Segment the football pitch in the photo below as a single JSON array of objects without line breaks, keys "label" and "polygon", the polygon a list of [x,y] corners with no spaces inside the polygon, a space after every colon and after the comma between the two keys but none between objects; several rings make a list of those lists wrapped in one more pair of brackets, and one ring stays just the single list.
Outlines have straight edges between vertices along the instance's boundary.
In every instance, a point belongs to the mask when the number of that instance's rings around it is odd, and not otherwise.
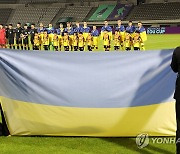
[{"label": "football pitch", "polygon": [[[21,137],[14,136],[10,137],[0,137],[0,153],[5,153],[9,154],[13,153],[20,153],[25,154],[32,153],[36,154],[43,153],[41,154],[47,153],[47,154],[51,153],[68,154],[171,154],[175,153],[175,143],[169,142],[171,143],[164,142],[163,143],[164,139],[174,139],[174,137],[167,138],[155,137],[149,137],[149,145],[141,149],[137,147],[135,138],[109,138],[103,137],[105,138],[91,137]],[[172,49],[180,45],[180,35],[148,35],[148,40],[146,43],[146,50],[167,49]],[[99,50],[101,51],[103,50],[102,46],[102,42],[101,42]],[[155,140],[159,142],[154,142]]]}]

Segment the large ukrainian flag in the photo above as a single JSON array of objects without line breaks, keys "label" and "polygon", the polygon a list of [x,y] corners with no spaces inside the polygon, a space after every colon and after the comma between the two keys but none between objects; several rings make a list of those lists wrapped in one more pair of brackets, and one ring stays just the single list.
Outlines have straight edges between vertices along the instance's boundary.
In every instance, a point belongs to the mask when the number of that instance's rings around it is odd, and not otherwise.
[{"label": "large ukrainian flag", "polygon": [[170,63],[173,50],[138,52],[114,52],[106,53],[102,52],[94,53],[67,53],[63,52],[59,53],[45,52],[29,52],[5,50],[0,50],[0,100],[5,114],[5,118],[11,135],[45,135],[68,136],[135,136],[140,133],[147,133],[152,136],[168,136],[175,135],[175,114],[173,96],[175,77],[170,68]]}]

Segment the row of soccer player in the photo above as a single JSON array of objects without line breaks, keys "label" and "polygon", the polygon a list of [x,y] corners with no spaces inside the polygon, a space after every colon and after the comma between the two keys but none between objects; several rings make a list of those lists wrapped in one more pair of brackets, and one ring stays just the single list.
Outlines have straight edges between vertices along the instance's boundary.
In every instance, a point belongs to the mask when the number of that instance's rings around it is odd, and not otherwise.
[{"label": "row of soccer player", "polygon": [[29,44],[32,44],[34,50],[49,50],[51,45],[55,51],[62,50],[63,46],[65,51],[73,50],[76,51],[81,50],[79,51],[84,51],[85,45],[90,52],[94,49],[98,49],[99,39],[103,40],[104,50],[109,51],[113,43],[114,47],[114,50],[130,50],[132,49],[137,50],[141,50],[139,49],[145,50],[144,43],[147,39],[145,28],[143,27],[141,22],[138,23],[138,27],[133,26],[132,21],[129,21],[128,26],[125,28],[122,24],[121,20],[117,20],[117,26],[115,29],[115,34],[113,38],[112,31],[112,27],[108,25],[107,21],[104,22],[105,25],[102,27],[100,33],[96,28],[96,26],[93,26],[92,31],[85,21],[83,26],[80,26],[79,22],[76,22],[76,27],[72,27],[68,21],[66,29],[61,23],[58,29],[53,28],[51,23],[48,28],[44,28],[43,24],[40,22],[40,27],[36,29],[34,24],[31,25],[31,29],[28,29],[28,25],[24,25],[24,29],[19,22],[14,30],[12,24],[8,24],[10,25],[4,29],[2,25],[0,25],[0,46],[5,48],[7,43],[10,49],[11,48],[15,49],[15,46],[17,46],[17,49],[25,49],[25,50],[29,49]]}]

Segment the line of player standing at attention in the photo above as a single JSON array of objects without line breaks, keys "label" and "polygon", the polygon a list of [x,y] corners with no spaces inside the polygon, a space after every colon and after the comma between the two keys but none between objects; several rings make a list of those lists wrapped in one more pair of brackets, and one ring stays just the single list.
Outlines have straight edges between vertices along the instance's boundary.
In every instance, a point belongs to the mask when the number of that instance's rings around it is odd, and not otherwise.
[{"label": "line of player standing at attention", "polygon": [[147,39],[146,31],[141,22],[138,22],[138,27],[133,26],[132,20],[128,22],[128,26],[125,28],[122,24],[121,20],[118,20],[114,36],[112,35],[113,31],[112,27],[108,25],[108,21],[104,21],[104,25],[101,29],[100,34],[95,25],[92,28],[92,31],[85,21],[83,27],[76,21],[76,27],[72,27],[71,23],[68,21],[65,29],[61,23],[58,29],[55,29],[50,23],[48,28],[45,28],[41,22],[40,27],[36,29],[34,24],[32,24],[30,29],[27,28],[29,27],[25,24],[23,28],[21,27],[21,23],[18,23],[16,28],[14,29],[12,24],[10,24],[5,29],[1,23],[0,26],[0,47],[3,48],[9,47],[11,49],[15,49],[15,48],[23,50],[29,50],[31,44],[34,50],[50,50],[51,45],[54,51],[62,51],[64,47],[64,51],[84,51],[86,46],[89,52],[98,49],[99,42],[100,38],[103,42],[104,50],[106,51],[110,51],[112,43],[114,46],[114,50],[145,50],[144,43]]}]

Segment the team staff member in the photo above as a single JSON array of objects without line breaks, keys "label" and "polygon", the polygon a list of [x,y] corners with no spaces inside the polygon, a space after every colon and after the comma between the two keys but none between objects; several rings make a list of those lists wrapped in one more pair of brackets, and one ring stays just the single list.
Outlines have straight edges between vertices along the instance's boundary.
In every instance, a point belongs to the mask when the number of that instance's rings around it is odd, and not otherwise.
[{"label": "team staff member", "polygon": [[28,50],[26,49],[30,50],[29,45],[29,37],[28,39],[29,35],[30,32],[29,32],[27,24],[26,25],[25,23],[24,28],[22,31],[22,36],[23,42],[24,50]]},{"label": "team staff member", "polygon": [[9,24],[7,34],[7,36],[9,47],[11,50],[12,48],[15,49],[14,41],[15,35],[15,30],[14,32],[13,25],[11,24]]},{"label": "team staff member", "polygon": [[33,50],[35,50],[34,43],[34,37],[36,32],[37,34],[37,29],[35,29],[35,24],[31,24],[30,34],[30,38],[32,46],[33,46]]},{"label": "team staff member", "polygon": [[93,47],[92,48],[97,50],[98,48],[98,42],[99,36],[99,32],[96,27],[97,26],[93,26],[93,31],[92,29],[91,34],[93,38]]},{"label": "team staff member", "polygon": [[138,22],[138,26],[137,31],[139,31],[142,42],[141,43],[141,49],[144,50],[145,50],[145,47],[144,42],[147,41],[147,36],[146,31],[142,24],[142,22]]},{"label": "team staff member", "polygon": [[23,30],[21,26],[21,23],[19,23],[18,22],[17,27],[15,30],[15,34],[16,44],[18,51],[20,48],[21,45],[21,50],[23,50],[23,47],[21,35]]},{"label": "team staff member", "polygon": [[180,154],[180,47],[177,47],[174,51],[172,58],[171,66],[172,70],[176,73],[179,73],[177,74],[176,87],[174,97],[174,98],[176,101],[176,120],[177,124],[176,137],[176,150],[177,154]]}]

